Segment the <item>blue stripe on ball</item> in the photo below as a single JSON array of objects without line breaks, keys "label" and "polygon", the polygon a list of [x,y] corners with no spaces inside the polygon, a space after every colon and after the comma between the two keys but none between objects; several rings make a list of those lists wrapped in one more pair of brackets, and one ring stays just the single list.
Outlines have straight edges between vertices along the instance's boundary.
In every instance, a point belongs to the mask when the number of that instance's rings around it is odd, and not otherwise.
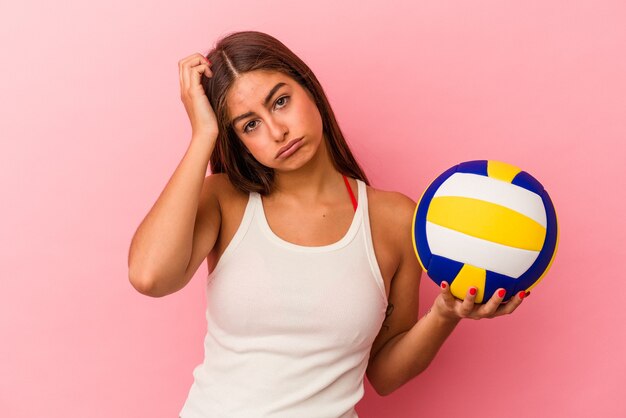
[{"label": "blue stripe on ball", "polygon": [[544,273],[549,264],[556,249],[557,233],[557,222],[555,210],[547,192],[544,189],[540,194],[545,207],[547,220],[546,237],[543,247],[533,265],[523,274],[516,280],[517,284],[517,290],[525,290],[535,283],[540,276]]},{"label": "blue stripe on ball", "polygon": [[414,234],[419,258],[427,271],[430,270],[429,265],[432,255],[428,242],[426,231],[427,213],[431,202],[434,195],[443,182],[456,172],[457,166],[454,166],[444,172],[433,181],[424,193],[419,202],[415,217],[415,227]]},{"label": "blue stripe on ball", "polygon": [[460,173],[467,173],[488,176],[488,160],[477,160],[475,161],[470,161],[459,164],[456,171]]},{"label": "blue stripe on ball", "polygon": [[506,293],[503,302],[509,300],[511,296],[516,294],[515,285],[514,283],[516,279],[506,275],[487,270],[486,273],[486,278],[484,295],[485,295],[483,302],[487,302],[490,297],[500,288],[506,289]]},{"label": "blue stripe on ball", "polygon": [[418,213],[424,209],[420,206],[418,209],[416,218],[414,234],[417,252],[420,260],[426,270],[429,270],[429,264],[432,254],[428,242],[426,235],[426,217],[418,214]]},{"label": "blue stripe on ball", "polygon": [[456,261],[443,257],[437,255],[433,255],[430,261],[428,271],[428,275],[440,286],[442,281],[446,281],[450,285],[454,280],[464,265],[464,263]]},{"label": "blue stripe on ball", "polygon": [[516,175],[512,181],[512,184],[518,186],[535,193],[541,195],[544,189],[540,182],[536,180],[533,176],[523,171]]}]

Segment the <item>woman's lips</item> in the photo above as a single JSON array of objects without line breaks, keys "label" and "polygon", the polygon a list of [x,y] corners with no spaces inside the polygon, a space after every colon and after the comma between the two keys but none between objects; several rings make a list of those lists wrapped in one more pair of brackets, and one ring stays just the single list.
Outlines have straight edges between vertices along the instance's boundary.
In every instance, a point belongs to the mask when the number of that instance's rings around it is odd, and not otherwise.
[{"label": "woman's lips", "polygon": [[302,137],[292,140],[286,145],[280,148],[275,158],[278,159],[284,159],[288,157],[294,153],[299,149],[302,144],[301,142],[302,138]]}]

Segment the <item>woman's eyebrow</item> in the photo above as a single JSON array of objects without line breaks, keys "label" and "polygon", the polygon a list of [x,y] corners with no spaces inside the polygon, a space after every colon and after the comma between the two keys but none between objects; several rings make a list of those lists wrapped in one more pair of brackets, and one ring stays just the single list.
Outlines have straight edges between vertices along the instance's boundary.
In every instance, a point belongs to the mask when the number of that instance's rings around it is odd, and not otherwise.
[{"label": "woman's eyebrow", "polygon": [[[272,88],[264,100],[264,106],[266,106],[278,89],[282,88],[281,87],[286,85],[287,84],[283,82],[279,82]],[[233,126],[240,120],[250,116],[254,114],[254,112],[247,112],[241,115],[240,115],[233,119],[231,123]]]}]

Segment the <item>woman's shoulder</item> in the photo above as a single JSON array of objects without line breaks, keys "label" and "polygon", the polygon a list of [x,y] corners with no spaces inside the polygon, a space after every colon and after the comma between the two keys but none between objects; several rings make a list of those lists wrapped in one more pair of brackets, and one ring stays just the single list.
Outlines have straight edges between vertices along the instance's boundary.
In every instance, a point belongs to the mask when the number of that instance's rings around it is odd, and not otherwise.
[{"label": "woman's shoulder", "polygon": [[235,194],[247,196],[247,194],[236,188],[230,180],[226,173],[215,173],[209,175],[205,177],[205,187],[213,189],[215,193],[220,194]]},{"label": "woman's shoulder", "polygon": [[402,260],[412,253],[412,223],[416,204],[411,198],[400,192],[383,190],[368,186],[367,190],[370,225],[375,252],[383,273],[383,277],[390,279],[395,273]]},{"label": "woman's shoulder", "polygon": [[367,186],[367,194],[370,217],[374,218],[373,221],[378,220],[385,220],[385,222],[400,228],[410,227],[416,206],[416,202],[401,192],[378,189],[371,186]]},{"label": "woman's shoulder", "polygon": [[240,205],[248,200],[248,194],[235,187],[225,173],[215,173],[205,177],[204,185],[203,189],[205,193],[215,196],[219,202],[221,207],[229,206],[232,204]]}]

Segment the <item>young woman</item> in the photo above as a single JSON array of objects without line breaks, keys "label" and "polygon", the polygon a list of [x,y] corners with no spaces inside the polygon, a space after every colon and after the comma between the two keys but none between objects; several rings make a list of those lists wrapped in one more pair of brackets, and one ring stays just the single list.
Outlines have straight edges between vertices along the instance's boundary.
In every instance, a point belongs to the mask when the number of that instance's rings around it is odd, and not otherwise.
[{"label": "young woman", "polygon": [[[412,249],[411,226],[415,202],[401,194],[371,188],[366,176],[349,149],[322,88],[309,67],[274,37],[258,32],[238,32],[223,38],[206,57],[196,53],[179,61],[181,97],[193,128],[187,153],[133,238],[129,256],[129,277],[135,289],[144,294],[158,298],[183,289],[206,258],[209,272],[206,290],[208,323],[204,362],[193,370],[194,381],[180,416],[184,418],[217,417],[356,417],[354,406],[362,398],[364,374],[378,393],[386,396],[426,369],[443,343],[463,317],[477,319],[509,314],[521,304],[524,293],[503,304],[504,294],[497,294],[484,305],[474,304],[475,288],[461,301],[454,298],[445,282],[427,315],[417,320],[421,269]],[[209,161],[212,174],[205,178]]]}]

